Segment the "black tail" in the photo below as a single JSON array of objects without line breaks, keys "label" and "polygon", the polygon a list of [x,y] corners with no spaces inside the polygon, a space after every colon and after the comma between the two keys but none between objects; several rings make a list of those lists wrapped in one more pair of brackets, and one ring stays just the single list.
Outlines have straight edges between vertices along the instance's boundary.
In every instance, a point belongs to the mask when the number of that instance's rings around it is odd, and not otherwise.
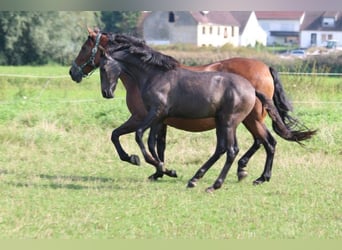
[{"label": "black tail", "polygon": [[274,86],[274,90],[273,101],[284,123],[286,124],[286,122],[290,122],[294,119],[288,114],[288,112],[293,110],[292,104],[290,102],[286,96],[285,92],[279,78],[278,72],[274,69],[271,67],[269,67],[270,72],[273,78]]},{"label": "black tail", "polygon": [[261,102],[268,113],[272,120],[272,126],[274,131],[280,136],[284,139],[290,141],[294,141],[302,145],[301,141],[309,139],[315,134],[316,134],[317,130],[312,131],[302,124],[298,122],[298,120],[290,116],[288,113],[292,109],[291,105],[287,99],[281,84],[278,78],[273,78],[278,80],[276,84],[276,80],[274,80],[275,86],[275,93],[273,97],[273,102],[264,95],[256,91],[256,95]]}]

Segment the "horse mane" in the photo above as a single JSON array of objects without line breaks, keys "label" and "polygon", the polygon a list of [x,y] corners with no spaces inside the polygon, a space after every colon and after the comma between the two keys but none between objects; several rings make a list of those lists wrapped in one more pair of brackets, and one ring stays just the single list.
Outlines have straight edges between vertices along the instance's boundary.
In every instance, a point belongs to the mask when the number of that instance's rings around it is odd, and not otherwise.
[{"label": "horse mane", "polygon": [[138,57],[143,63],[157,67],[164,70],[169,70],[174,69],[179,66],[180,63],[174,58],[170,56],[161,53],[153,49],[146,44],[145,40],[131,36],[122,34],[109,34],[109,40],[113,46],[109,46],[109,53],[113,53],[116,51],[125,51]]}]

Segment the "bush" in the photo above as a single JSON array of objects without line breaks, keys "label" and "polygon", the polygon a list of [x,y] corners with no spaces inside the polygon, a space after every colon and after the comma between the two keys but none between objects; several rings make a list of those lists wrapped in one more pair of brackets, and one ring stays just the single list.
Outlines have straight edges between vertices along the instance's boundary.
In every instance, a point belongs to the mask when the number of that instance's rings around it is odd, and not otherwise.
[{"label": "bush", "polygon": [[333,53],[325,55],[309,56],[305,59],[291,58],[282,58],[278,55],[270,52],[269,48],[260,46],[255,48],[249,47],[235,47],[228,44],[221,47],[199,47],[181,44],[177,44],[179,45],[159,46],[154,47],[156,50],[174,57],[182,63],[191,66],[207,64],[220,60],[236,57],[245,57],[258,59],[275,68],[279,71],[292,72],[299,72],[312,73],[316,72],[331,73],[342,73],[342,52],[338,53]]}]

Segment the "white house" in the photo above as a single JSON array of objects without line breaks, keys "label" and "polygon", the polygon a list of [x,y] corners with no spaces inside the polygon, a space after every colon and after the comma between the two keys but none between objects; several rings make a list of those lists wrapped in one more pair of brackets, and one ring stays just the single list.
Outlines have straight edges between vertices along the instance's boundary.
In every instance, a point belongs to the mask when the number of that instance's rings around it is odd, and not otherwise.
[{"label": "white house", "polygon": [[300,29],[304,19],[304,11],[257,11],[256,15],[260,25],[267,33],[268,38],[267,39],[267,45],[281,44],[282,45],[299,44],[300,36]]},{"label": "white house", "polygon": [[239,45],[242,46],[251,46],[253,47],[258,43],[266,46],[267,42],[267,34],[265,30],[261,27],[257,19],[256,15],[254,11],[232,11],[231,13],[234,17],[240,24],[240,32]]},{"label": "white house", "polygon": [[227,43],[233,44],[235,46],[239,46],[239,27],[240,25],[230,12],[226,11],[152,11],[145,16],[142,22],[142,31],[143,37],[148,44],[166,44],[185,43],[194,44],[198,46],[221,46]]},{"label": "white house", "polygon": [[337,40],[337,46],[342,47],[342,15],[341,11],[321,11],[319,12],[306,12],[303,24],[301,28],[300,39],[300,46],[304,48],[315,46],[325,46],[328,40]]}]

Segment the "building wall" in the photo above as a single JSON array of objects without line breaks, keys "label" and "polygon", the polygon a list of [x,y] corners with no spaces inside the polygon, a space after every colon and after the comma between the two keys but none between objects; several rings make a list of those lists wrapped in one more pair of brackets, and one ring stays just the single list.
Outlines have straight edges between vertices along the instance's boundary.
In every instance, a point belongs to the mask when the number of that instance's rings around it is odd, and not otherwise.
[{"label": "building wall", "polygon": [[279,37],[271,36],[270,32],[273,31],[292,31],[299,32],[300,30],[300,20],[259,20],[260,26],[266,31],[267,35],[267,45],[273,45],[274,43],[283,44],[285,43],[283,37]]},{"label": "building wall", "polygon": [[152,44],[169,44],[170,42],[170,34],[169,30],[170,30],[168,18],[168,12],[158,11],[157,11],[150,13],[150,15],[144,20],[143,25],[143,36],[147,43]]},{"label": "building wall", "polygon": [[235,46],[238,46],[239,42],[239,27],[226,26],[222,25],[206,24],[199,24],[197,27],[197,46],[222,46],[225,44],[229,43]]},{"label": "building wall", "polygon": [[341,47],[342,45],[342,32],[334,31],[309,31],[305,30],[301,32],[300,37],[300,46],[304,48],[308,48],[311,47],[311,34],[316,34],[316,46],[324,46],[327,44],[323,43],[327,40],[332,40],[330,39],[337,40],[338,47]]},{"label": "building wall", "polygon": [[259,20],[259,22],[262,28],[266,31],[297,31],[297,33],[300,29],[300,21],[298,20]]},{"label": "building wall", "polygon": [[[147,17],[145,19],[143,23],[143,36],[148,44],[163,44],[186,43],[193,44],[199,46],[221,46],[227,43],[231,43],[235,46],[239,46],[239,27],[235,27],[212,24],[198,24],[189,12],[183,11],[178,11],[174,12],[174,22],[170,22],[169,16],[171,12],[165,11],[154,11]],[[205,30],[203,35],[203,29]]]},{"label": "building wall", "polygon": [[170,33],[170,39],[171,43],[183,43],[196,44],[197,42],[197,24],[189,12],[183,11],[176,11],[178,12],[173,12],[175,16],[175,22],[173,23],[169,23]]},{"label": "building wall", "polygon": [[[163,11],[152,11],[148,17],[146,17],[143,23],[143,36],[147,43],[156,45],[163,44],[185,43],[196,44],[197,42],[197,30],[195,21],[188,12],[182,11],[175,12]],[[173,15],[174,20],[170,20],[170,15]]]},{"label": "building wall", "polygon": [[240,36],[240,46],[250,46],[254,47],[256,43],[257,42],[263,45],[266,45],[267,41],[267,34],[262,28],[259,24],[259,23],[254,12],[253,11],[247,23],[243,32]]}]

